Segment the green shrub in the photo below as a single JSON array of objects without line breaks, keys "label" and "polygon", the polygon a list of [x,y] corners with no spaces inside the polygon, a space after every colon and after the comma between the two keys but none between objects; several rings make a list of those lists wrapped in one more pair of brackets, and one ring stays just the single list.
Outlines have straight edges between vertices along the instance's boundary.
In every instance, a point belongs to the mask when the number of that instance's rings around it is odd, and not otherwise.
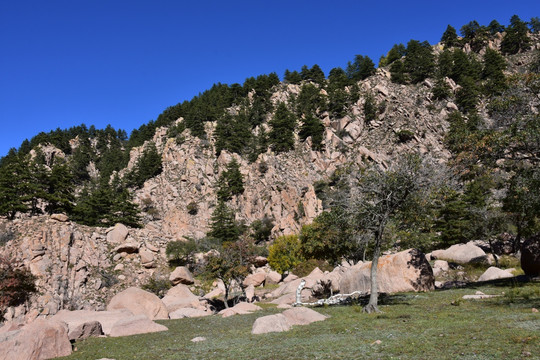
[{"label": "green shrub", "polygon": [[292,273],[300,277],[304,277],[310,274],[314,269],[318,267],[321,271],[332,271],[333,267],[325,260],[309,259],[299,263],[293,268],[291,270]]},{"label": "green shrub", "polygon": [[165,276],[156,276],[149,278],[148,282],[147,282],[141,286],[142,289],[153,293],[160,298],[163,298],[168,290],[171,288],[171,283],[169,279]]},{"label": "green shrub", "polygon": [[305,260],[304,259],[301,253],[301,245],[300,241],[296,235],[284,235],[286,236],[281,236],[274,240],[273,244],[269,248],[268,262],[273,269],[282,274],[287,271],[292,269]]},{"label": "green shrub", "polygon": [[197,203],[193,202],[190,202],[187,206],[187,210],[190,215],[195,215],[197,214],[199,209]]},{"label": "green shrub", "polygon": [[188,239],[185,241],[173,241],[168,243],[166,247],[166,253],[168,261],[171,266],[181,266],[190,265],[193,261],[193,256],[197,249],[197,242],[193,239]]},{"label": "green shrub", "polygon": [[397,136],[400,143],[405,143],[413,139],[414,138],[414,134],[412,131],[408,130],[401,130],[397,132]]},{"label": "green shrub", "polygon": [[21,305],[26,302],[37,289],[35,285],[36,277],[30,273],[29,269],[23,268],[21,269],[16,267],[13,261],[6,258],[0,257],[0,321],[2,321],[4,313],[8,307]]}]

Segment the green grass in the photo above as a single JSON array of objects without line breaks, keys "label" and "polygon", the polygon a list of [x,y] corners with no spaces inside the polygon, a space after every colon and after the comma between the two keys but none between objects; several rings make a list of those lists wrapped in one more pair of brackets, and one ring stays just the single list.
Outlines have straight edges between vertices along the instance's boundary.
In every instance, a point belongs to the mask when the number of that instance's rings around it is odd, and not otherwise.
[{"label": "green grass", "polygon": [[[92,338],[75,344],[78,350],[64,359],[98,359],[104,357],[120,360],[133,359],[351,359],[359,358],[372,359],[501,359],[540,358],[540,314],[531,312],[532,307],[540,308],[540,283],[513,284],[509,281],[504,283],[426,293],[408,293],[387,297],[381,308],[382,314],[363,314],[360,305],[316,308],[318,312],[331,316],[326,321],[295,327],[290,332],[254,335],[250,333],[253,322],[260,316],[276,313],[278,309],[267,307],[258,313],[224,318],[215,316],[203,318],[159,321],[170,329],[166,332],[118,338]],[[472,301],[460,299],[464,294],[473,294],[478,290],[490,294],[505,294],[497,298]],[[202,336],[207,338],[205,342],[191,343],[191,338]]]}]

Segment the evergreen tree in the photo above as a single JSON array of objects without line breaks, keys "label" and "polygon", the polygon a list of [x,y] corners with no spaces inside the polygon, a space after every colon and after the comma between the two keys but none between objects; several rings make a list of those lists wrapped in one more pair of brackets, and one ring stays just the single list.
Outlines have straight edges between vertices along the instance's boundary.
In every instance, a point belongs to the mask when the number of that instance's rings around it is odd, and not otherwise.
[{"label": "evergreen tree", "polygon": [[399,61],[395,61],[391,64],[390,69],[391,77],[391,81],[395,83],[402,84],[406,84],[407,82],[407,77],[404,62],[400,60]]},{"label": "evergreen tree", "polygon": [[365,100],[363,108],[364,112],[365,122],[368,124],[376,120],[377,117],[376,112],[376,101],[372,94],[367,93],[365,96]]},{"label": "evergreen tree", "polygon": [[460,43],[459,42],[457,35],[456,29],[450,25],[448,25],[447,28],[443,34],[440,41],[444,46],[448,48],[456,46]]},{"label": "evergreen tree", "polygon": [[488,26],[487,28],[489,33],[492,35],[496,35],[495,34],[504,32],[505,30],[504,26],[500,24],[497,20],[492,20]]},{"label": "evergreen tree", "polygon": [[27,170],[26,164],[22,162],[22,157],[12,154],[7,161],[5,158],[0,169],[0,215],[8,216],[6,217],[11,220],[15,218],[16,214],[20,212],[23,213],[28,211],[28,207],[23,200],[24,192],[24,182],[28,175],[26,174]]},{"label": "evergreen tree", "polygon": [[89,184],[83,188],[77,199],[73,217],[75,221],[90,226],[108,226],[109,222],[105,220],[111,211],[113,198],[115,195],[106,182],[103,181],[98,184]]},{"label": "evergreen tree", "polygon": [[127,226],[134,227],[140,227],[139,207],[132,202],[132,196],[129,191],[125,188],[118,187],[110,207],[109,212],[105,218],[109,225],[112,225],[117,223],[121,223]]},{"label": "evergreen tree", "polygon": [[312,84],[307,83],[303,85],[299,94],[296,100],[296,111],[298,116],[313,114],[324,111],[326,108],[326,99],[321,93],[320,89]]},{"label": "evergreen tree", "polygon": [[437,76],[441,79],[445,77],[452,77],[453,65],[453,52],[447,49],[444,49],[442,53],[439,56],[437,60]]},{"label": "evergreen tree", "polygon": [[464,113],[468,113],[475,110],[479,99],[479,95],[477,86],[475,81],[470,77],[466,76],[462,78],[460,83],[461,87],[456,93],[456,103],[460,109]]},{"label": "evergreen tree", "polygon": [[499,52],[492,49],[488,48],[485,53],[483,57],[483,64],[482,77],[486,82],[484,89],[486,93],[491,95],[500,93],[504,90],[506,86],[504,73],[503,72],[506,68],[506,62]]},{"label": "evergreen tree", "polygon": [[58,162],[53,166],[47,180],[46,187],[47,185],[47,194],[45,199],[47,203],[45,210],[50,214],[60,212],[71,214],[74,206],[74,200],[75,202],[73,176],[67,164]]},{"label": "evergreen tree", "polygon": [[207,234],[207,236],[217,240],[222,244],[231,243],[237,241],[241,233],[240,228],[235,219],[235,215],[233,211],[229,209],[224,201],[218,200],[217,205],[212,214],[210,224],[210,230]]},{"label": "evergreen tree", "polygon": [[375,73],[375,66],[372,60],[368,56],[356,55],[355,54],[355,58],[353,62],[348,62],[346,72],[349,79],[355,82],[365,79]]},{"label": "evergreen tree", "polygon": [[532,17],[529,22],[529,25],[531,33],[539,33],[540,31],[540,18],[538,17]]},{"label": "evergreen tree", "polygon": [[300,128],[299,134],[300,140],[304,141],[309,137],[311,137],[312,145],[312,149],[316,151],[320,151],[324,148],[322,142],[325,128],[320,119],[310,114],[302,119],[302,124]]},{"label": "evergreen tree", "polygon": [[343,88],[349,84],[349,80],[346,73],[342,68],[338,67],[330,70],[328,78],[329,82],[329,88],[335,89],[338,88]]},{"label": "evergreen tree", "polygon": [[435,61],[431,46],[427,41],[422,42],[422,43],[416,40],[411,40],[407,45],[407,54],[404,61],[405,70],[409,73],[411,83],[415,84],[424,80],[433,74],[433,70],[435,66]]},{"label": "evergreen tree", "polygon": [[295,70],[291,72],[287,69],[285,72],[284,77],[284,81],[290,84],[300,84],[302,80],[302,77],[299,72]]},{"label": "evergreen tree", "polygon": [[296,126],[296,120],[293,114],[289,111],[284,103],[280,101],[273,118],[268,122],[271,127],[271,130],[269,134],[269,142],[272,150],[278,153],[290,151],[294,148],[294,130]]},{"label": "evergreen tree", "polygon": [[379,67],[382,67],[390,65],[397,60],[401,59],[402,57],[406,55],[406,48],[403,44],[399,43],[401,44],[394,44],[393,46],[387,54],[386,57],[382,56],[380,61],[379,62]]},{"label": "evergreen tree", "polygon": [[510,25],[506,29],[506,34],[502,40],[501,45],[501,52],[504,54],[514,54],[530,49],[530,40],[528,37],[528,28],[525,22],[524,22],[515,14],[510,20]]},{"label": "evergreen tree", "polygon": [[162,170],[162,162],[161,157],[157,151],[154,143],[150,143],[145,149],[142,154],[137,161],[136,165],[133,169],[127,176],[127,182],[128,186],[133,186],[139,188],[143,186],[145,181],[154,177],[160,174]]},{"label": "evergreen tree", "polygon": [[226,170],[222,172],[218,180],[218,186],[217,195],[219,201],[226,201],[230,200],[234,196],[241,195],[244,191],[243,177],[240,171],[240,165],[234,157],[233,160],[227,165]]}]

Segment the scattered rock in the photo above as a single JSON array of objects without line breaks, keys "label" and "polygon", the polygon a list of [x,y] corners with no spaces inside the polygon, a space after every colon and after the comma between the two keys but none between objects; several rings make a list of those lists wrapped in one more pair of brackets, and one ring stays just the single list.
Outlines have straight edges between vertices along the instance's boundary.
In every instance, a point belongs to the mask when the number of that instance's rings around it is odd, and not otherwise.
[{"label": "scattered rock", "polygon": [[478,279],[479,283],[481,281],[488,281],[498,279],[515,277],[514,276],[510,271],[500,269],[492,266],[487,269]]},{"label": "scattered rock", "polygon": [[246,297],[248,302],[252,302],[254,297],[255,297],[255,288],[253,285],[249,285],[245,290]]},{"label": "scattered rock", "polygon": [[277,284],[281,281],[282,275],[275,271],[271,271],[266,275],[265,284],[268,285]]},{"label": "scattered rock", "polygon": [[309,308],[303,307],[295,307],[290,309],[286,310],[282,313],[286,318],[290,325],[307,325],[317,321],[324,321],[327,317]]},{"label": "scattered rock", "polygon": [[184,266],[178,266],[180,267],[176,267],[174,271],[170,274],[169,279],[174,285],[183,284],[190,285],[194,283],[194,279],[193,276],[189,270]]},{"label": "scattered rock", "polygon": [[127,309],[135,315],[139,315],[141,314],[152,320],[157,319],[168,319],[168,312],[164,303],[154,294],[135,287],[131,287],[113,296],[107,308],[107,310]]},{"label": "scattered rock", "polygon": [[191,338],[191,342],[200,342],[208,340],[204,337],[196,337],[192,339]]},{"label": "scattered rock", "polygon": [[133,243],[124,243],[120,245],[119,245],[113,249],[113,252],[120,253],[125,253],[129,254],[138,252],[139,248],[139,244]]},{"label": "scattered rock", "polygon": [[59,222],[66,222],[70,219],[69,218],[67,215],[63,214],[53,214],[49,217],[53,220],[55,220]]},{"label": "scattered rock", "polygon": [[445,250],[436,250],[431,253],[433,258],[438,259],[443,259],[461,264],[474,263],[487,262],[487,257],[485,252],[479,247],[470,243],[465,244],[459,244],[453,245],[449,248]]},{"label": "scattered rock", "polygon": [[261,334],[273,332],[282,332],[290,330],[291,326],[285,316],[281,314],[277,314],[273,315],[270,315],[257,318],[254,323],[252,329],[251,334]]},{"label": "scattered rock", "polygon": [[119,244],[125,241],[129,233],[129,232],[128,228],[124,225],[119,223],[114,226],[107,234],[107,242],[114,244]]},{"label": "scattered rock", "polygon": [[203,317],[212,315],[212,313],[201,309],[189,308],[181,308],[169,313],[169,318],[172,319],[190,318]]}]

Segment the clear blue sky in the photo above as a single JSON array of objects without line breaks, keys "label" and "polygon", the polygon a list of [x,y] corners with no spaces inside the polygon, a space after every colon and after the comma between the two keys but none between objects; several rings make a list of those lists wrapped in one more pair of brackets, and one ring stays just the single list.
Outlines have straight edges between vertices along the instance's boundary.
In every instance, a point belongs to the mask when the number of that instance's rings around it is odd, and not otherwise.
[{"label": "clear blue sky", "polygon": [[0,156],[38,132],[84,124],[104,128],[107,124],[130,131],[155,118],[166,107],[190,98],[217,83],[242,83],[246,77],[275,72],[281,77],[285,69],[298,70],[304,65],[319,64],[326,73],[333,67],[343,66],[357,54],[368,55],[375,61],[394,44],[414,39],[436,43],[449,23],[458,29],[472,19],[487,25],[493,18],[506,25],[513,13],[527,21],[534,16],[540,16],[540,0],[500,1],[369,1],[337,0],[329,1],[307,0],[196,1],[164,0],[143,1],[87,0],[1,0],[0,8]]}]

